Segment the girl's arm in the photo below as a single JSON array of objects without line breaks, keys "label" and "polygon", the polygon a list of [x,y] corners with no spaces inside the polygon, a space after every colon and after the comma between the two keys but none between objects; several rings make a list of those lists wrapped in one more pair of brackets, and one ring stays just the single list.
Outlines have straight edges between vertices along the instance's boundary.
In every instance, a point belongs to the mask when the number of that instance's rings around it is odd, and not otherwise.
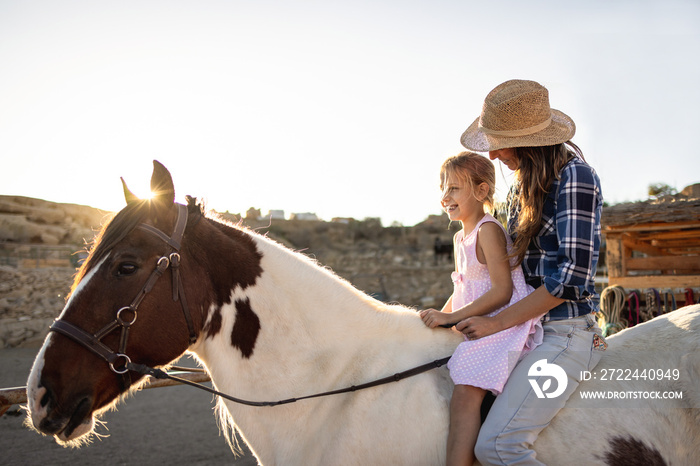
[{"label": "girl's arm", "polygon": [[493,317],[471,317],[457,324],[456,329],[462,332],[470,339],[478,339],[520,324],[529,320],[540,316],[565,301],[564,299],[558,298],[551,295],[544,286],[540,286],[535,291]]},{"label": "girl's arm", "polygon": [[453,324],[461,321],[471,316],[478,316],[486,314],[502,307],[510,301],[513,286],[510,265],[507,255],[505,235],[500,227],[492,222],[485,222],[479,229],[477,241],[478,254],[484,261],[488,270],[492,288],[475,300],[459,309],[452,311],[452,297],[445,306],[442,312],[431,309],[422,311],[420,315],[426,325],[432,328],[442,325]]}]

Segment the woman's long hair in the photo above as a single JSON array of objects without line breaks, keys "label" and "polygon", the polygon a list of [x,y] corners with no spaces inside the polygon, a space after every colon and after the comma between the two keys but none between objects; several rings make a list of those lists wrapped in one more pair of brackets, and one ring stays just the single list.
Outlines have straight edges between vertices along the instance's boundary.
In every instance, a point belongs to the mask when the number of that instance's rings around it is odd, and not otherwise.
[{"label": "woman's long hair", "polygon": [[519,160],[519,165],[515,173],[515,187],[508,199],[508,204],[512,210],[519,212],[518,221],[513,231],[509,232],[514,237],[512,255],[517,258],[518,265],[522,262],[531,239],[537,236],[541,227],[542,213],[545,200],[555,178],[559,180],[559,174],[564,166],[574,157],[579,157],[584,160],[583,154],[580,148],[571,141],[551,146],[529,147],[519,147],[514,149]]}]

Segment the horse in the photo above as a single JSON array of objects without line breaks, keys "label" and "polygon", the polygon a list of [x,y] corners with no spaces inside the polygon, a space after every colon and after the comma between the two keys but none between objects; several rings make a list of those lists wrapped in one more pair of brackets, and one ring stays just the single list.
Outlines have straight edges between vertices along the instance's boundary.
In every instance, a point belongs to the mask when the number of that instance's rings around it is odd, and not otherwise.
[{"label": "horse", "polygon": [[[427,329],[414,309],[373,299],[315,261],[241,225],[226,223],[189,196],[186,205],[176,203],[172,176],[164,166],[155,161],[150,185],[155,197],[143,201],[132,194],[122,179],[127,204],[98,234],[89,255],[77,274],[68,300],[37,355],[27,383],[28,421],[37,431],[69,446],[81,446],[93,439],[96,419],[148,379],[136,367],[166,368],[186,352],[194,354],[210,374],[215,389],[248,400],[281,400],[365,383],[450,355],[464,337],[453,329]],[[452,382],[445,366],[397,382],[340,394],[263,407],[237,403],[219,396],[216,415],[235,455],[238,449],[232,434],[237,430],[261,465],[360,464],[444,465]],[[700,352],[700,306],[693,305],[613,335],[599,369],[649,369],[675,364],[682,376],[677,379],[638,380],[634,390],[680,390],[684,396],[659,406],[632,408],[618,405],[602,409],[576,395],[584,390],[628,390],[627,382],[588,377],[534,444],[539,459],[548,464],[652,464],[687,464],[698,460]]]},{"label": "horse", "polygon": [[441,257],[445,257],[449,262],[453,261],[454,244],[450,241],[443,241],[437,236],[434,243],[434,264],[438,265]]}]

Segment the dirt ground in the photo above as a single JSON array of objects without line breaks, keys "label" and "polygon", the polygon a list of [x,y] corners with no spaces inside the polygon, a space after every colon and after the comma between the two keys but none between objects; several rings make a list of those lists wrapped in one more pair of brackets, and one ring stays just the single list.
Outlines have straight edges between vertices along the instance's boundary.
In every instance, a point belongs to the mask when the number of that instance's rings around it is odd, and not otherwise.
[{"label": "dirt ground", "polygon": [[[107,413],[103,418],[108,423],[97,431],[110,435],[79,449],[63,448],[48,437],[44,437],[24,426],[26,414],[18,405],[13,406],[0,420],[0,464],[7,466],[16,465],[89,465],[100,464],[105,466],[166,464],[175,465],[209,465],[230,464],[238,466],[250,466],[258,464],[247,450],[238,459],[229,448],[224,438],[220,435],[213,412],[214,402],[210,394],[191,387],[177,386],[143,390],[133,395],[115,411]],[[24,386],[38,348],[0,349],[0,388]],[[182,359],[179,364],[185,365],[193,363]]]}]

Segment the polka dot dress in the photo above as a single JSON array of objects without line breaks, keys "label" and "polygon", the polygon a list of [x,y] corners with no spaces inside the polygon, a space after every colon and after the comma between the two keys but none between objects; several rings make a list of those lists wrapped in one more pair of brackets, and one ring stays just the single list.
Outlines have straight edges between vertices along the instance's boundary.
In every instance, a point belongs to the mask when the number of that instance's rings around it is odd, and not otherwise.
[{"label": "polka dot dress", "polygon": [[[451,377],[456,385],[469,385],[489,390],[496,394],[501,392],[510,373],[522,355],[538,346],[542,340],[542,328],[539,317],[492,335],[475,340],[466,340],[458,346],[448,364]],[[477,234],[481,225],[486,222],[493,222],[501,226],[507,239],[509,252],[511,247],[511,240],[501,225],[491,215],[487,214],[465,238],[464,231],[459,231],[455,238],[455,248],[457,271],[452,274],[454,289],[452,308],[456,310],[471,302],[485,293],[491,288],[491,283],[486,265],[479,262],[476,255]],[[511,273],[513,284],[513,293],[509,304],[487,315],[492,316],[523,298],[534,290],[526,284],[521,267],[516,267]]]}]

